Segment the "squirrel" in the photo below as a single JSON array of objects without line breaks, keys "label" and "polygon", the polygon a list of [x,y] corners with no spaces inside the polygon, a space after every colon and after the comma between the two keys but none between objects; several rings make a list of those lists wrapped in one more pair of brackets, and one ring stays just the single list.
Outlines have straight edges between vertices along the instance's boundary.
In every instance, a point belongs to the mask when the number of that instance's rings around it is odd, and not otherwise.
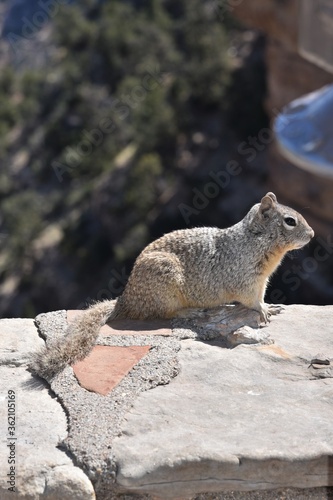
[{"label": "squirrel", "polygon": [[278,203],[274,193],[268,192],[259,203],[254,205],[242,220],[229,228],[204,227],[178,230],[168,233],[148,245],[137,258],[122,295],[117,300],[114,306],[114,300],[98,302],[86,310],[68,326],[67,335],[58,339],[48,347],[35,354],[29,369],[43,377],[52,377],[66,366],[86,357],[93,347],[102,325],[111,320],[120,319],[139,319],[172,318],[178,316],[180,311],[190,308],[211,308],[224,304],[237,302],[259,312],[261,321],[267,323],[271,314],[277,314],[276,306],[265,304],[264,297],[269,278],[279,265],[288,251],[301,248],[313,238],[314,232],[302,216],[293,209]]}]

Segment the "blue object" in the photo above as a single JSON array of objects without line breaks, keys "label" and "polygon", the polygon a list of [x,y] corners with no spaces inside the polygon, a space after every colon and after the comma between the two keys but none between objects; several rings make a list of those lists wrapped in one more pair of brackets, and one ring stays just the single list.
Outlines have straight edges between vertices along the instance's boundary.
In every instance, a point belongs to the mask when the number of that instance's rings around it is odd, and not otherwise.
[{"label": "blue object", "polygon": [[288,160],[301,168],[309,171],[313,173],[333,178],[333,85],[328,85],[323,88],[297,99],[288,104],[277,117],[274,124],[274,130],[277,142],[281,152]]}]

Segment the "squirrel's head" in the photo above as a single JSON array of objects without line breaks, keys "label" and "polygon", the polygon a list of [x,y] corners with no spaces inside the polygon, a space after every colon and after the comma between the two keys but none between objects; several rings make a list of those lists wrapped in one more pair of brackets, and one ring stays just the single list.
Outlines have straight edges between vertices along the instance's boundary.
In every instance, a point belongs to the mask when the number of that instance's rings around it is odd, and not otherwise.
[{"label": "squirrel's head", "polygon": [[258,235],[266,235],[274,245],[286,251],[300,248],[307,244],[314,237],[314,232],[300,213],[286,206],[279,204],[274,193],[269,192],[262,198],[261,203],[254,206],[249,213],[251,221],[250,224],[250,231]]}]

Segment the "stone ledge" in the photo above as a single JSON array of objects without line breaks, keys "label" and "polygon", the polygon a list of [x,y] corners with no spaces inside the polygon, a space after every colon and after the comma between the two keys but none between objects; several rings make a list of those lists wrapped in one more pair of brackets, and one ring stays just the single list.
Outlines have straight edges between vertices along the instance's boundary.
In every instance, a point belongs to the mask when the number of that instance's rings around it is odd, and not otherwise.
[{"label": "stone ledge", "polygon": [[[266,499],[289,498],[293,500],[309,498],[321,500],[329,497],[325,487],[333,486],[333,323],[333,306],[296,306],[289,306],[266,327],[258,328],[255,312],[247,312],[246,321],[251,327],[242,328],[232,309],[204,311],[192,320],[177,320],[170,336],[156,335],[146,324],[143,334],[104,334],[99,337],[97,348],[105,346],[154,346],[106,396],[86,390],[80,386],[70,366],[53,379],[51,385],[66,411],[68,419],[67,433],[65,412],[45,387],[33,388],[30,384],[33,379],[26,369],[27,354],[44,342],[38,337],[32,320],[0,320],[0,381],[3,396],[13,382],[18,395],[17,411],[19,419],[18,464],[18,499],[43,498],[82,499],[95,498],[92,486],[87,477],[58,446],[72,454],[94,484],[98,500],[151,496],[162,499]],[[43,315],[38,321],[45,337],[63,334],[67,321],[65,310]],[[234,345],[226,343],[231,333],[230,324],[239,331],[243,331],[242,341],[259,341],[264,343]],[[4,478],[0,476],[0,498],[9,499]],[[0,470],[6,471],[6,456],[0,453]],[[218,324],[219,319],[227,317],[228,321]],[[6,428],[1,426],[2,435],[6,435]],[[4,408],[1,404],[1,415],[5,417]]]}]

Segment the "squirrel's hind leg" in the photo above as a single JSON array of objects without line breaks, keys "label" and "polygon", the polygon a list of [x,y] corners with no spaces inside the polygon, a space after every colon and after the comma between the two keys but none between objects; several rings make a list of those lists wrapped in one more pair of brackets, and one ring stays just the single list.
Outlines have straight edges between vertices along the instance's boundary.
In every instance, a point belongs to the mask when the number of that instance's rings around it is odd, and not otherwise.
[{"label": "squirrel's hind leg", "polygon": [[135,263],[127,284],[119,302],[123,317],[135,319],[169,318],[174,317],[177,311],[187,306],[182,292],[184,279],[182,267],[176,255],[167,252],[157,251],[153,251],[140,256]]}]

